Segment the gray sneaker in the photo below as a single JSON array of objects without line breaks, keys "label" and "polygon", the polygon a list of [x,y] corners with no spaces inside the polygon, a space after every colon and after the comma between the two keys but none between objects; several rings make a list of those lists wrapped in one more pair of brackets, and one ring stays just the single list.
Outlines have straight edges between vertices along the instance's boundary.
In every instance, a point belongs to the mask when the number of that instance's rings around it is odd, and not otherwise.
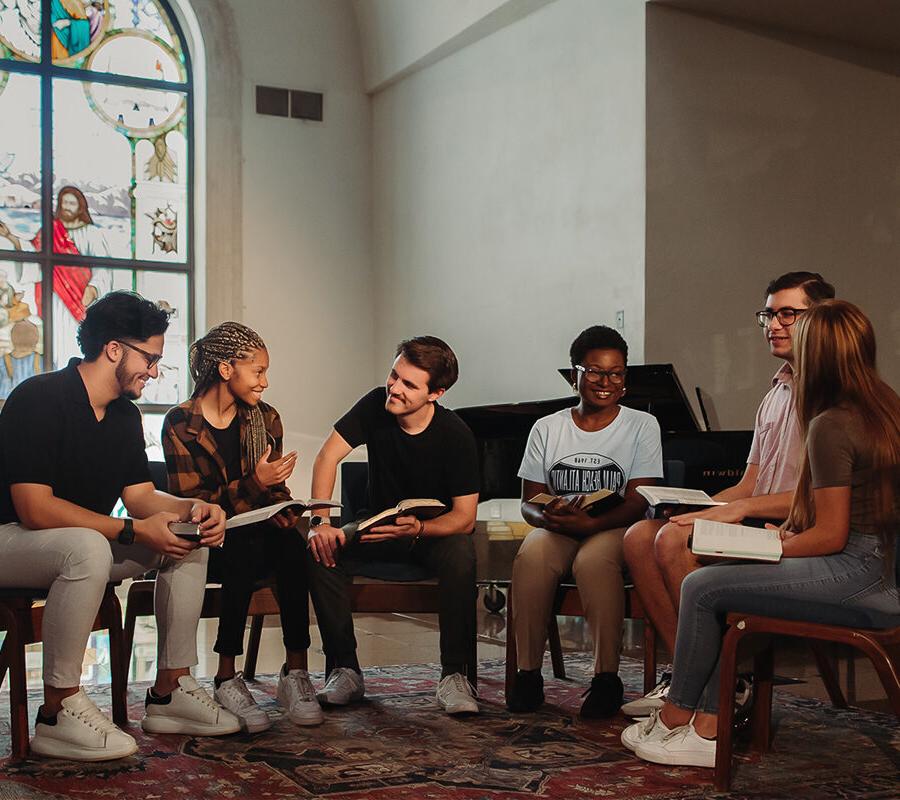
[{"label": "gray sneaker", "polygon": [[277,698],[279,705],[287,709],[289,718],[296,724],[305,726],[321,724],[324,720],[324,716],[317,698],[316,693],[307,671],[302,669],[289,670],[286,674],[280,672],[277,687]]},{"label": "gray sneaker", "polygon": [[468,681],[465,676],[459,673],[454,673],[441,679],[437,687],[436,698],[439,704],[448,714],[479,713],[479,707],[476,701],[477,695],[474,688]]},{"label": "gray sneaker", "polygon": [[331,705],[344,705],[359,700],[364,696],[365,690],[363,676],[351,668],[337,667],[332,670],[322,690],[316,694],[320,703]]},{"label": "gray sneaker", "polygon": [[247,687],[240,672],[232,678],[222,682],[214,691],[214,698],[216,702],[236,716],[240,722],[242,729],[250,733],[260,732],[268,729],[271,725],[271,721],[265,711],[259,706]]},{"label": "gray sneaker", "polygon": [[648,717],[653,710],[662,708],[667,698],[671,681],[671,671],[664,671],[657,685],[648,693],[642,697],[624,704],[620,709],[622,713],[633,718]]}]

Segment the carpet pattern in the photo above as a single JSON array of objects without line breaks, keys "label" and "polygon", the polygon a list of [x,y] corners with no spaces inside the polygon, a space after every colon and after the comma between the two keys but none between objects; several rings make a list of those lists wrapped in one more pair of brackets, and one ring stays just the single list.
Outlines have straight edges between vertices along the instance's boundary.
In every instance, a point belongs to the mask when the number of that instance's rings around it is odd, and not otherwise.
[{"label": "carpet pattern", "polygon": [[[332,800],[502,800],[527,797],[568,798],[795,798],[871,800],[900,797],[900,726],[893,716],[833,709],[821,703],[776,693],[776,734],[774,751],[761,759],[743,754],[736,768],[733,793],[717,796],[711,788],[711,770],[657,766],[640,762],[620,744],[619,735],[630,720],[584,721],[577,716],[582,691],[590,679],[590,660],[567,655],[568,680],[560,681],[545,673],[548,703],[539,714],[509,715],[502,702],[503,663],[483,662],[479,682],[483,713],[477,716],[449,718],[438,709],[433,698],[436,668],[425,664],[366,670],[367,700],[354,707],[328,710],[322,727],[297,728],[274,702],[275,677],[264,676],[250,688],[276,723],[265,733],[216,739],[145,735],[134,722],[129,729],[139,742],[139,754],[121,761],[90,765],[35,759],[17,763],[0,759],[0,800],[42,800],[95,797],[152,800],[224,798],[328,798]],[[626,660],[621,671],[630,696],[636,696],[640,683],[640,664]],[[8,707],[3,703],[0,727],[0,752],[8,753]],[[140,720],[142,691],[132,688],[130,719]],[[90,690],[101,708],[108,708],[108,692],[101,687]],[[30,706],[33,715],[39,701],[35,696]]]}]

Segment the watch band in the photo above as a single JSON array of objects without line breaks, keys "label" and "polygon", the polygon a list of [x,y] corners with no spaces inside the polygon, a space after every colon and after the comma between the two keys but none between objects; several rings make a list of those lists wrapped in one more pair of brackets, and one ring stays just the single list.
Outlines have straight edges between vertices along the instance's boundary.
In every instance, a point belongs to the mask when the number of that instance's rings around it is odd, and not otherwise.
[{"label": "watch band", "polygon": [[127,545],[133,544],[135,537],[134,523],[132,519],[127,517],[123,519],[123,527],[117,538],[117,540],[120,544]]}]

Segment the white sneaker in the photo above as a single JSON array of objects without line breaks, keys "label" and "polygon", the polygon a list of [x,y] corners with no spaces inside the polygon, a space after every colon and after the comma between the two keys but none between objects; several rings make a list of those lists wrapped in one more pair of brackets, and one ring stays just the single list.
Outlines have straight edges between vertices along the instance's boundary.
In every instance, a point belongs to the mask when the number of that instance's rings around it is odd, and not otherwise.
[{"label": "white sneaker", "polygon": [[657,685],[643,697],[620,706],[622,713],[633,718],[647,717],[653,709],[661,709],[667,698],[671,681],[671,671],[664,671]]},{"label": "white sneaker", "polygon": [[30,744],[32,754],[48,757],[79,761],[103,761],[123,758],[136,753],[138,748],[135,739],[120,729],[96,707],[80,688],[77,693],[62,700],[62,710],[57,714],[55,724],[40,721],[39,716],[35,728],[35,734]]},{"label": "white sneaker", "polygon": [[692,723],[675,728],[661,738],[642,742],[635,747],[635,754],[644,760],[659,764],[715,768],[716,741],[703,738],[697,734]]},{"label": "white sneaker", "polygon": [[316,697],[316,693],[307,671],[302,669],[291,670],[285,675],[283,671],[279,674],[277,689],[277,699],[279,704],[288,710],[288,715],[291,721],[298,725],[307,726],[321,724],[324,720],[323,712]]},{"label": "white sneaker", "polygon": [[331,705],[346,705],[362,698],[365,692],[363,676],[351,668],[337,667],[332,670],[322,690],[316,694],[319,702]]},{"label": "white sneaker", "polygon": [[146,711],[141,726],[145,732],[159,734],[181,734],[205,736],[225,735],[237,732],[241,729],[241,723],[237,716],[214,701],[190,674],[178,678],[178,687],[167,697],[157,698],[148,690],[145,706]]},{"label": "white sneaker", "polygon": [[476,701],[477,695],[474,688],[461,673],[453,673],[442,678],[437,686],[436,697],[437,701],[448,714],[479,713],[479,707]]},{"label": "white sneaker", "polygon": [[641,719],[624,729],[620,737],[623,745],[633,753],[636,749],[637,745],[643,742],[659,739],[671,732],[659,717],[660,709],[653,709],[650,713],[650,718]]},{"label": "white sneaker", "polygon": [[240,672],[232,678],[224,681],[214,690],[214,699],[222,706],[233,714],[239,719],[242,729],[249,733],[254,733],[266,730],[271,726],[271,721],[265,711],[259,707],[246,685]]}]

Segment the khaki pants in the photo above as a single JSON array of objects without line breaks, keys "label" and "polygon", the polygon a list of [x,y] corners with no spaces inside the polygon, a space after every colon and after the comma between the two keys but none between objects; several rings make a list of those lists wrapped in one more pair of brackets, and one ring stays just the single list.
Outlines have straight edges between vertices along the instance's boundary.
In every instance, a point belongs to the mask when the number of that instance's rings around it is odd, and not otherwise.
[{"label": "khaki pants", "polygon": [[618,672],[624,615],[623,551],[622,544],[625,528],[604,531],[582,541],[541,529],[534,529],[524,540],[514,560],[512,578],[514,625],[519,668],[526,670],[540,669],[542,663],[554,597],[560,580],[571,573],[577,586],[593,640],[595,673]]},{"label": "khaki pants", "polygon": [[158,669],[171,669],[194,666],[198,663],[196,635],[205,589],[208,549],[198,547],[182,560],[172,560],[139,544],[126,546],[109,540],[95,530],[84,528],[31,530],[14,523],[0,524],[0,586],[7,588],[28,588],[49,589],[42,623],[44,683],[57,688],[71,688],[79,685],[85,649],[107,583],[140,575],[152,569],[159,569],[155,587],[155,610],[158,629]]}]

